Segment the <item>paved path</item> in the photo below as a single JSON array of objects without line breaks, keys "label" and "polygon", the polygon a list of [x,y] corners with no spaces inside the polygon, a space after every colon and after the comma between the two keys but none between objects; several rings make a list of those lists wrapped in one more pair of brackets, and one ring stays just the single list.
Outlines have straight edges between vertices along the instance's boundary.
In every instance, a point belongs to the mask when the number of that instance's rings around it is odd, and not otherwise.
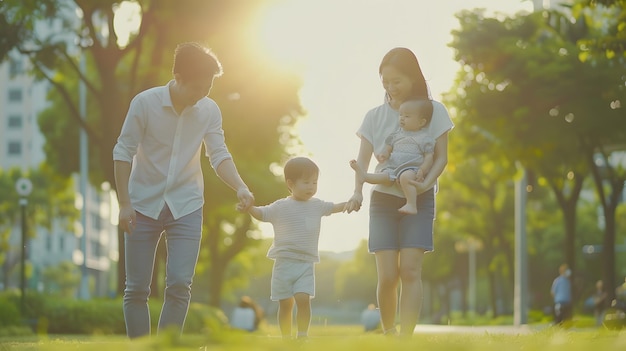
[{"label": "paved path", "polygon": [[545,328],[545,326],[531,326],[527,325],[515,326],[470,326],[437,325],[417,325],[415,329],[415,333],[459,333],[502,334],[513,335],[530,334]]}]

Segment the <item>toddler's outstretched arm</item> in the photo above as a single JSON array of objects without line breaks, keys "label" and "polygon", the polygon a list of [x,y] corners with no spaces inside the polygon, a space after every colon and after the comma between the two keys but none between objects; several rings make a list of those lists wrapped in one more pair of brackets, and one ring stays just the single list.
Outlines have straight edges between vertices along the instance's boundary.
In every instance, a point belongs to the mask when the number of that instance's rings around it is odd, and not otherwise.
[{"label": "toddler's outstretched arm", "polygon": [[332,213],[345,212],[348,210],[346,208],[347,202],[342,202],[340,203],[335,203],[333,207]]},{"label": "toddler's outstretched arm", "polygon": [[240,202],[237,206],[237,210],[240,212],[246,212],[250,214],[251,216],[260,221],[262,221],[262,214],[258,206],[250,206],[246,210]]}]

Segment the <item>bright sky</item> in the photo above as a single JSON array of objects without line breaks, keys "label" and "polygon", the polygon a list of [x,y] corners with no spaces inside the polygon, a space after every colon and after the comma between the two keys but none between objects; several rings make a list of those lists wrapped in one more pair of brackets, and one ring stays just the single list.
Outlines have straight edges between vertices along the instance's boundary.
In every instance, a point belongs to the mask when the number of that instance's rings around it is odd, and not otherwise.
[{"label": "bright sky", "polygon": [[[257,32],[272,58],[283,64],[300,67],[304,85],[300,92],[301,102],[308,115],[298,124],[298,132],[306,150],[321,169],[317,197],[326,201],[339,202],[347,201],[353,192],[353,172],[347,163],[358,155],[359,141],[355,133],[368,110],[382,103],[384,92],[377,73],[380,61],[387,51],[398,46],[410,48],[417,56],[434,98],[440,100],[441,94],[449,90],[460,67],[453,59],[453,51],[448,46],[452,39],[450,31],[460,25],[454,14],[464,9],[485,8],[489,14],[498,13],[512,15],[520,11],[533,11],[533,0],[287,0],[278,1],[269,9]],[[372,186],[365,185],[363,206],[360,212],[351,214],[339,213],[323,219],[319,250],[341,252],[355,249],[362,240],[367,238],[369,195]],[[128,32],[139,27],[139,9],[134,3],[124,2],[120,5],[122,16],[116,16],[115,29],[120,28],[119,44],[123,46],[128,42]],[[264,236],[273,237],[272,226],[262,222],[261,227]]]},{"label": "bright sky", "polygon": [[[448,91],[460,66],[453,59],[453,51],[448,46],[452,39],[450,31],[459,26],[454,14],[463,9],[484,8],[490,13],[514,14],[519,11],[532,11],[533,2],[528,0],[318,0],[290,0],[280,2],[268,11],[266,22],[260,30],[260,35],[276,60],[302,66],[304,80],[300,96],[307,115],[298,126],[299,134],[310,157],[319,165],[321,172],[316,197],[327,201],[338,202],[347,201],[353,192],[353,172],[347,162],[357,156],[360,141],[355,134],[366,112],[382,102],[384,92],[377,73],[380,60],[389,49],[399,46],[410,48],[417,56],[434,98],[440,101],[442,93]],[[339,252],[355,249],[360,241],[367,238],[369,195],[371,187],[366,185],[364,192],[365,202],[360,212],[351,214],[339,213],[323,218],[319,250]],[[265,237],[273,235],[271,225],[261,225]]]}]

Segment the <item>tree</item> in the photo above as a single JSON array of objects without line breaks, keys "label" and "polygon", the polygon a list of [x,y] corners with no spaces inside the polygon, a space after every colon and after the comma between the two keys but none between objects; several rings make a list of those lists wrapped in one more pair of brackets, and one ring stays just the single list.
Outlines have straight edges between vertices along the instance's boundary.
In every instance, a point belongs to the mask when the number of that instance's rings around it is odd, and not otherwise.
[{"label": "tree", "polygon": [[576,16],[584,16],[586,21],[598,34],[591,37],[585,38],[580,41],[581,53],[580,57],[583,61],[590,57],[603,55],[610,59],[626,58],[626,1],[622,0],[580,0],[572,9]]},{"label": "tree", "polygon": [[[477,263],[478,268],[483,271],[489,282],[489,305],[494,317],[499,316],[498,300],[506,299],[507,295],[502,296],[501,291],[512,291],[513,253],[513,185],[512,179],[515,173],[515,162],[501,153],[499,143],[467,121],[467,114],[456,115],[454,133],[449,142],[450,163],[441,180],[443,190],[438,195],[443,208],[440,216],[450,219],[446,221],[436,221],[438,236],[447,235],[446,246],[461,246],[468,241],[479,243],[480,247]],[[463,273],[457,276],[462,283],[462,291],[467,294],[467,250],[448,256],[449,262],[442,267],[450,267],[458,272],[461,267]],[[460,106],[451,100],[452,95],[446,95],[444,100],[448,106]],[[438,244],[436,249],[438,253],[442,245]],[[461,214],[470,214],[467,219]]]},{"label": "tree", "polygon": [[57,266],[47,267],[43,272],[42,280],[45,285],[45,293],[57,294],[65,298],[71,298],[75,296],[81,280],[81,274],[79,269],[72,261],[62,261]]},{"label": "tree", "polygon": [[[463,96],[457,100],[459,110],[468,115],[466,121],[499,141],[498,150],[549,180],[565,215],[565,243],[572,243],[575,235],[575,205],[585,174],[598,167],[589,157],[624,138],[625,120],[618,120],[614,101],[619,101],[624,89],[623,67],[607,59],[596,59],[593,63],[579,61],[576,43],[588,32],[562,29],[541,14],[523,15],[501,21],[484,17],[482,12],[463,12],[460,16],[462,29],[455,32],[452,45],[457,51],[456,57],[464,66],[459,87],[463,89]],[[575,248],[571,244],[567,244],[565,254],[569,264],[574,265]],[[614,270],[614,261],[608,254],[605,269],[609,273]],[[606,233],[606,245],[614,244],[614,235]]]},{"label": "tree", "polygon": [[[76,144],[67,139],[67,135],[76,135],[81,127],[89,136],[91,178],[114,184],[111,153],[122,124],[129,101],[136,93],[148,87],[162,84],[170,78],[171,57],[176,44],[182,41],[196,41],[208,44],[216,52],[224,67],[225,75],[215,82],[211,95],[219,104],[223,114],[227,142],[240,171],[261,203],[284,192],[269,169],[270,165],[281,162],[286,153],[285,146],[293,142],[294,136],[288,132],[302,112],[297,92],[301,82],[292,71],[273,64],[250,36],[251,26],[262,13],[263,6],[270,0],[244,0],[222,1],[187,0],[173,1],[65,0],[32,2],[6,0],[1,3],[0,28],[8,36],[0,42],[0,58],[14,50],[30,58],[35,76],[51,83],[63,104],[54,106],[55,113],[40,117],[45,127],[47,157],[60,172],[67,174],[77,171],[77,164],[62,159],[78,160]],[[235,196],[208,170],[206,176],[205,232],[202,252],[210,252],[209,263],[202,262],[215,289],[211,293],[211,304],[218,306],[224,271],[235,255],[245,249],[253,239],[249,237],[251,226],[248,216],[237,214],[234,209]],[[116,19],[123,15],[121,5],[133,5],[141,22],[124,43],[121,28],[115,26]],[[88,117],[83,121],[78,109],[75,91],[80,79],[88,90]],[[60,27],[45,38],[40,38],[34,28],[36,21],[55,19]],[[80,51],[86,60],[87,71],[80,70],[78,51],[67,44],[68,37],[80,38]],[[120,232],[120,255],[118,293],[123,288],[123,236]],[[74,14],[75,7],[83,14],[78,19]]]}]

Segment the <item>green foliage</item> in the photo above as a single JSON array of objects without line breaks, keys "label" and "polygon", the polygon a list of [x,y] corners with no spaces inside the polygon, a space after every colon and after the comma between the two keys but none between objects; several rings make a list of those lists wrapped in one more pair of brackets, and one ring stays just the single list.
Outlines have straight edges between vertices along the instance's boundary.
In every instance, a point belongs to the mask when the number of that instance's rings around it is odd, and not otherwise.
[{"label": "green foliage", "polygon": [[30,195],[26,198],[27,202],[24,208],[26,220],[26,237],[32,237],[37,234],[34,228],[38,227],[51,228],[53,219],[64,218],[65,222],[61,223],[67,225],[66,229],[71,230],[71,226],[78,216],[78,212],[74,205],[74,191],[72,179],[61,177],[44,163],[37,169],[33,169],[25,173],[18,168],[14,168],[7,170],[0,169],[0,194],[2,194],[2,201],[0,201],[0,241],[0,265],[5,274],[10,274],[18,263],[17,256],[13,255],[15,259],[7,260],[11,252],[20,252],[19,246],[11,247],[9,240],[13,228],[21,228],[21,212],[20,197],[15,188],[16,181],[21,178],[26,177],[33,183],[33,189]]},{"label": "green foliage", "polygon": [[31,170],[25,173],[18,168],[14,168],[7,170],[0,169],[0,192],[3,196],[0,208],[3,214],[0,218],[0,228],[13,225],[20,220],[21,208],[19,204],[20,196],[14,187],[19,178],[27,178],[31,181],[33,186],[31,194],[27,198],[27,225],[31,228],[36,225],[50,228],[53,218],[64,217],[70,222],[78,216],[77,211],[74,206],[74,194],[73,183],[71,179],[60,177],[45,164],[41,164],[40,168]]},{"label": "green foliage", "polygon": [[583,61],[592,60],[599,57],[605,57],[609,59],[622,60],[626,57],[626,2],[623,0],[585,0],[583,1],[578,1],[572,8],[575,15],[584,17],[590,31],[592,31],[597,35],[581,39],[579,42],[581,49],[580,59]]},{"label": "green foliage", "polygon": [[21,316],[18,307],[19,305],[12,304],[9,300],[0,298],[0,328],[4,328],[10,326],[15,326],[21,324]]},{"label": "green foliage", "polygon": [[[255,194],[258,203],[268,203],[285,194],[285,188],[270,170],[270,165],[281,163],[287,154],[286,147],[298,143],[290,131],[303,113],[298,96],[301,80],[292,70],[273,64],[251,34],[260,12],[271,0],[244,0],[222,1],[189,0],[148,2],[132,1],[128,3],[139,5],[141,27],[129,33],[129,43],[118,42],[119,31],[104,26],[115,22],[119,0],[93,1],[46,0],[39,6],[35,1],[1,1],[3,9],[0,24],[8,35],[0,48],[0,60],[11,49],[29,57],[35,77],[47,81],[54,87],[49,94],[50,108],[37,117],[46,139],[44,148],[48,162],[59,174],[68,175],[78,171],[78,134],[81,129],[87,133],[89,141],[89,172],[91,182],[95,184],[107,181],[114,186],[112,153],[130,101],[138,92],[157,85],[164,85],[171,77],[172,53],[181,39],[203,43],[212,48],[224,67],[225,74],[216,81],[210,95],[220,106],[227,143],[242,176]],[[223,184],[204,159],[206,198],[204,218],[205,228],[196,282],[209,286],[210,304],[218,307],[229,264],[237,254],[256,244],[252,237],[254,229],[248,217],[235,212],[236,195]],[[34,38],[34,23],[39,20],[54,20],[59,24],[47,39]],[[62,39],[73,34],[81,38],[81,55],[85,58],[87,70],[81,73],[77,50],[68,47]],[[87,114],[84,121],[79,112],[77,94],[80,79],[87,89]],[[118,292],[123,287],[123,271],[119,271]],[[75,8],[81,9],[83,16],[76,19]],[[119,266],[123,268],[123,255]]]},{"label": "green foliage", "polygon": [[[63,298],[31,293],[26,295],[26,313],[22,316],[17,308],[20,304],[19,294],[5,293],[0,296],[0,327],[21,327],[26,320],[40,334],[125,334],[125,325],[121,299],[106,299],[78,300],[71,298]],[[221,310],[209,306],[196,303],[191,303],[185,326],[185,332],[192,333],[203,333],[220,331],[227,326],[227,319]],[[160,300],[150,300],[149,303],[152,325],[156,328],[162,304]]]},{"label": "green foliage", "polygon": [[368,252],[367,241],[363,240],[356,249],[353,259],[341,265],[336,271],[334,276],[337,298],[344,301],[359,301],[363,304],[375,303],[376,299],[376,290],[377,280],[376,265],[374,256]]},{"label": "green foliage", "polygon": [[[626,137],[626,121],[614,102],[625,100],[623,65],[603,58],[584,63],[578,59],[578,41],[593,37],[597,32],[586,30],[589,25],[582,16],[566,17],[558,13],[547,11],[508,18],[486,18],[482,10],[461,12],[458,16],[462,27],[453,33],[452,46],[462,67],[457,77],[456,85],[446,97],[446,103],[456,114],[454,135],[450,143],[451,164],[441,182],[468,184],[466,192],[443,193],[444,214],[467,213],[462,210],[484,212],[468,226],[461,220],[456,226],[457,232],[479,237],[486,245],[480,256],[486,255],[490,272],[498,269],[504,277],[510,276],[511,269],[501,269],[512,266],[511,220],[512,189],[506,185],[516,171],[515,160],[532,173],[533,192],[529,194],[529,211],[546,211],[545,216],[537,215],[537,228],[530,222],[527,226],[530,232],[536,232],[537,243],[530,243],[543,259],[532,264],[540,277],[535,282],[536,295],[543,296],[544,286],[550,282],[545,269],[547,262],[556,267],[552,260],[574,264],[580,254],[577,221],[578,200],[586,176],[599,168],[591,156],[599,151],[608,156],[611,145],[622,145]],[[561,209],[563,229],[555,227],[554,210]],[[621,170],[602,174],[611,174],[610,184],[620,184]],[[612,277],[608,269],[614,265],[608,255],[604,270]],[[605,244],[610,244],[612,234],[607,232]],[[552,191],[554,197],[545,194],[544,186]],[[600,202],[610,212],[611,206],[605,201]],[[544,203],[553,199],[559,207]],[[620,188],[613,186],[612,196]]]},{"label": "green foliage", "polygon": [[63,261],[56,266],[48,267],[42,273],[43,282],[47,289],[47,293],[55,294],[56,293],[65,299],[74,296],[80,283],[81,277],[80,278],[81,273],[79,267],[71,261]]}]

